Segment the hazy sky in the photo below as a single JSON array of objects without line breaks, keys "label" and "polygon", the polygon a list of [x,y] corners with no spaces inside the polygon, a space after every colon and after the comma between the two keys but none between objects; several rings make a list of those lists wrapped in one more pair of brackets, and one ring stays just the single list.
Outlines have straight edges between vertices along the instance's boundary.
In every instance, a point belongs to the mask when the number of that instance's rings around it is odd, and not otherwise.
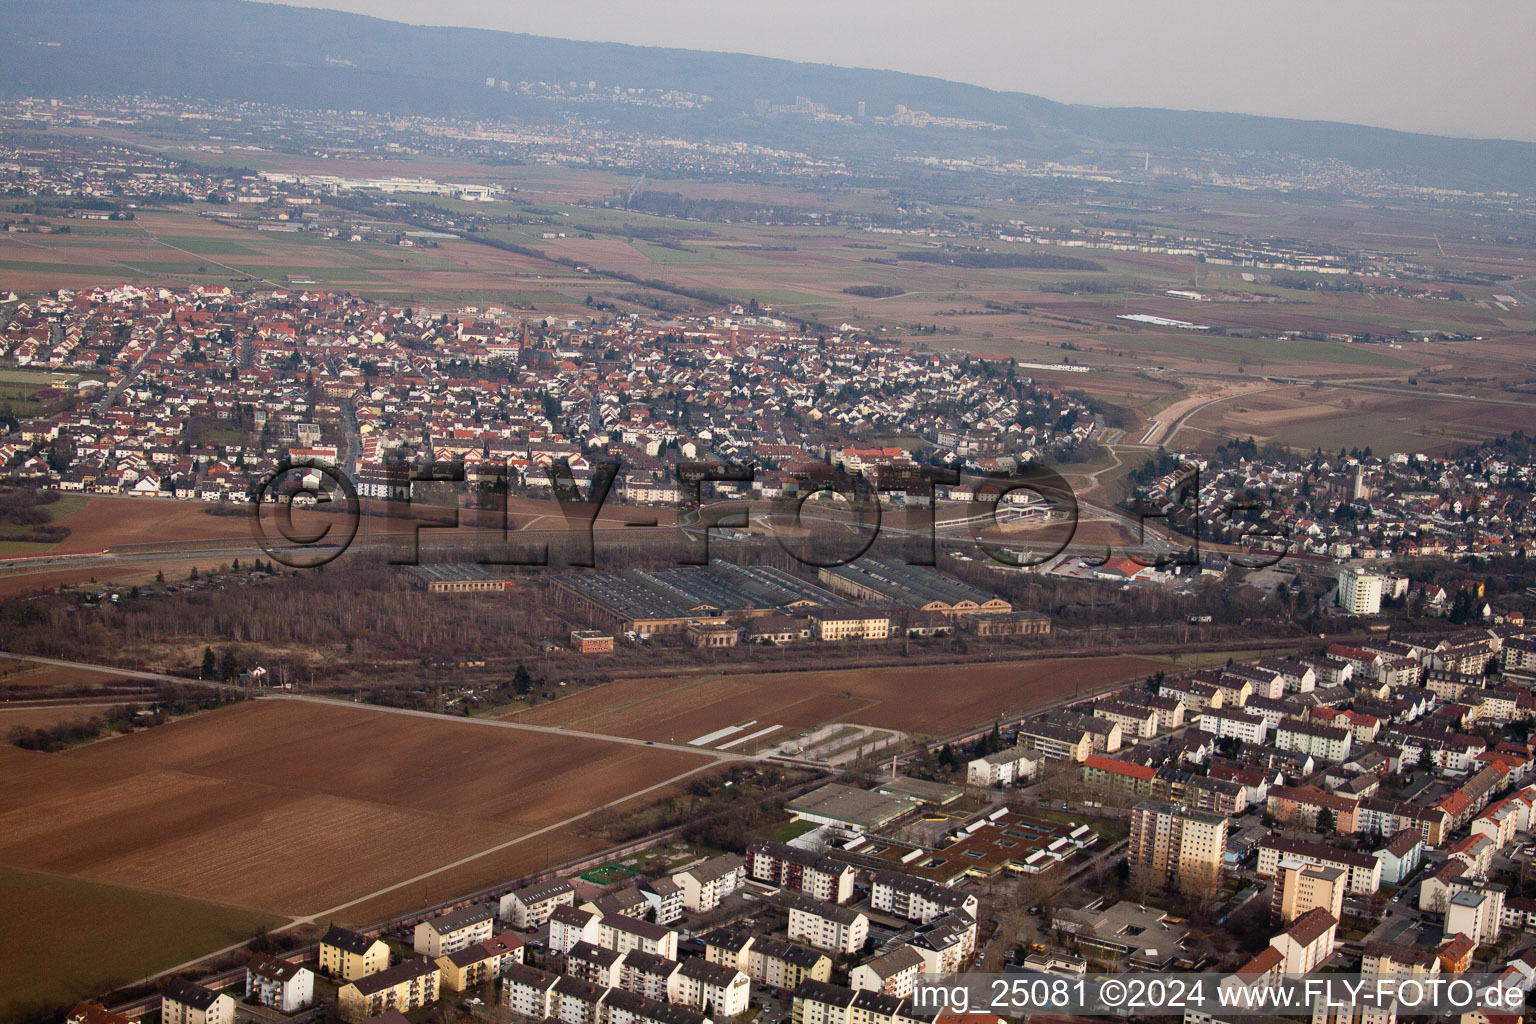
[{"label": "hazy sky", "polygon": [[1125,0],[638,0],[306,0],[288,0],[296,5],[331,8],[413,23],[483,27],[558,37],[736,52],[839,65],[908,71],[1076,103],[1216,110],[1342,121],[1459,136],[1536,140],[1536,3],[1526,0]]}]

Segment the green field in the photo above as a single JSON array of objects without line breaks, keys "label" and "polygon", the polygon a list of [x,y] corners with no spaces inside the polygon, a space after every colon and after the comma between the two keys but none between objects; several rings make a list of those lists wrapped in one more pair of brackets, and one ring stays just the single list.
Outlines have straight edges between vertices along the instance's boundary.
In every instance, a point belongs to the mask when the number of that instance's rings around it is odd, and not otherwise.
[{"label": "green field", "polygon": [[227,906],[0,866],[0,906],[5,907],[8,925],[0,931],[0,1019],[18,1018],[27,1007],[69,1004],[102,991],[134,981],[215,950],[247,940],[262,929],[281,923],[278,919]]},{"label": "green field", "polygon": [[769,834],[769,838],[773,841],[786,843],[818,827],[817,823],[806,821],[792,821],[775,826]]}]

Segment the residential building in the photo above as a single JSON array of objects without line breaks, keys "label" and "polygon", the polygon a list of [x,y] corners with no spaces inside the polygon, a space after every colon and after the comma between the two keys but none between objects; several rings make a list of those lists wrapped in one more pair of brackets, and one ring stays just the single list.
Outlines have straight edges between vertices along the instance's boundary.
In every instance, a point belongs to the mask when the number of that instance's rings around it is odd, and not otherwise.
[{"label": "residential building", "polygon": [[1384,579],[1359,567],[1342,570],[1338,576],[1338,604],[1347,613],[1355,615],[1379,615],[1382,600]]},{"label": "residential building", "polygon": [[681,888],[683,905],[688,911],[699,912],[713,910],[723,897],[734,891],[742,882],[746,876],[745,861],[740,855],[724,854],[673,874],[670,879]]},{"label": "residential building", "polygon": [[1034,779],[1038,773],[1042,758],[1037,752],[1023,746],[1015,746],[971,760],[967,764],[967,784],[977,786],[1005,786],[1018,781],[1029,781]]},{"label": "residential building", "polygon": [[596,945],[622,953],[636,950],[677,959],[677,933],[661,925],[623,915],[604,916],[598,921]]},{"label": "residential building", "polygon": [[1118,701],[1102,701],[1093,708],[1093,715],[1120,725],[1123,739],[1134,743],[1139,740],[1155,738],[1158,726],[1159,714],[1156,709],[1144,706],[1122,703]]},{"label": "residential building", "polygon": [[141,1017],[111,1011],[97,1003],[77,1002],[65,1015],[63,1024],[142,1024]]},{"label": "residential building", "polygon": [[1310,864],[1299,859],[1289,858],[1280,863],[1277,873],[1275,889],[1275,903],[1281,924],[1288,924],[1314,909],[1321,907],[1337,920],[1342,920],[1347,874],[1339,868]]},{"label": "residential building", "polygon": [[1296,918],[1280,933],[1271,939],[1271,946],[1278,950],[1283,959],[1283,974],[1304,974],[1316,970],[1333,952],[1338,920],[1328,910],[1318,907]]},{"label": "residential building", "polygon": [[1381,882],[1397,887],[1417,872],[1422,862],[1425,845],[1422,834],[1416,829],[1404,828],[1395,834],[1384,847],[1375,851],[1374,855],[1381,865]]},{"label": "residential building", "polygon": [[553,879],[547,881],[535,883],[500,897],[499,910],[500,918],[515,928],[526,931],[536,929],[545,923],[557,905],[574,906],[574,890],[570,882],[564,879]]},{"label": "residential building", "polygon": [[869,990],[901,998],[911,996],[924,962],[922,955],[913,947],[906,945],[897,945],[852,970],[850,974],[850,986],[857,990]]},{"label": "residential building", "polygon": [[1281,722],[1275,733],[1274,746],[1282,750],[1298,750],[1309,754],[1318,760],[1334,763],[1348,760],[1352,745],[1353,735],[1349,729],[1328,725],[1308,720],[1288,719]]},{"label": "residential building", "polygon": [[161,992],[161,1004],[160,1017],[161,1024],[235,1024],[235,1004],[233,999],[226,994],[214,991],[184,979],[176,978],[170,981]]},{"label": "residential building", "polygon": [[320,940],[319,961],[320,972],[331,978],[349,981],[379,972],[389,966],[389,947],[383,941],[332,924]]},{"label": "residential building", "polygon": [[499,976],[505,964],[509,962],[521,963],[522,943],[509,934],[485,942],[473,944],[457,951],[434,958],[435,965],[442,971],[442,987],[450,991],[464,992],[493,980]]},{"label": "residential building", "polygon": [[346,983],[338,989],[337,998],[338,1013],[342,1020],[356,1024],[393,1009],[405,1013],[437,1001],[443,973],[432,960],[423,957],[406,961],[400,964]]},{"label": "residential building", "polygon": [[945,913],[916,929],[907,943],[924,958],[923,973],[947,974],[961,970],[974,954],[977,935],[977,920],[968,913],[956,910]]},{"label": "residential building", "polygon": [[414,930],[414,951],[429,957],[436,957],[452,953],[492,937],[495,914],[489,905],[475,904],[459,908],[434,918],[418,923]]},{"label": "residential building", "polygon": [[863,914],[836,905],[819,902],[791,893],[784,899],[789,912],[787,931],[790,940],[804,942],[816,948],[850,954],[858,952],[868,938],[869,920]]},{"label": "residential building", "polygon": [[584,942],[579,942],[566,953],[564,973],[571,977],[600,987],[611,988],[619,986],[622,976],[622,970],[625,954]]},{"label": "residential building", "polygon": [[1131,870],[1158,887],[1165,887],[1203,898],[1214,894],[1221,884],[1223,857],[1227,840],[1228,819],[1220,815],[1193,809],[1185,805],[1146,801],[1133,808],[1128,857]]},{"label": "residential building", "polygon": [[725,1019],[732,1018],[746,1010],[750,1002],[750,980],[744,972],[729,966],[712,963],[702,957],[691,957],[682,962],[676,976],[676,1003],[700,1009],[705,1015]]},{"label": "residential building", "polygon": [[1451,895],[1446,905],[1444,929],[1447,938],[1459,933],[1471,937],[1477,945],[1497,943],[1501,924],[1502,912],[1501,901],[1494,899],[1490,892],[1467,889]]},{"label": "residential building", "polygon": [[752,878],[798,892],[824,902],[843,903],[852,898],[855,872],[852,866],[823,855],[782,843],[758,839],[749,845],[746,860],[747,872]]},{"label": "residential building", "polygon": [[1347,890],[1351,893],[1370,896],[1380,890],[1382,861],[1372,854],[1340,849],[1327,844],[1270,834],[1260,844],[1256,870],[1261,878],[1280,878],[1279,865],[1288,860],[1297,860],[1305,864],[1336,868],[1344,872]]},{"label": "residential building", "polygon": [[291,1014],[305,1008],[313,1001],[314,975],[307,967],[265,954],[257,954],[246,967],[245,997],[284,1014]]},{"label": "residential building", "polygon": [[528,1019],[541,1021],[552,1016],[554,1011],[555,986],[560,976],[519,963],[504,967],[502,975],[501,1003],[520,1016]]},{"label": "residential building", "polygon": [[850,1024],[849,1012],[856,994],[852,989],[817,981],[809,980],[803,982],[794,990],[789,1024]]},{"label": "residential building", "polygon": [[897,872],[880,871],[871,876],[870,893],[870,905],[872,909],[923,924],[953,910],[960,910],[975,917],[979,901],[975,894],[943,886],[929,880]]},{"label": "residential building", "polygon": [[553,1016],[564,1024],[602,1024],[606,1016],[605,999],[611,989],[566,975],[558,977],[553,990]]},{"label": "residential building", "polygon": [[658,924],[669,925],[681,919],[684,913],[683,889],[669,877],[661,877],[642,883],[639,887],[639,891],[649,905],[649,909]]},{"label": "residential building", "polygon": [[596,913],[572,906],[558,906],[550,913],[548,948],[552,953],[563,954],[581,941],[597,944],[601,919]]},{"label": "residential building", "polygon": [[1035,751],[1047,759],[1068,759],[1081,763],[1094,751],[1092,734],[1086,727],[1059,725],[1042,719],[1021,724],[1018,733],[1017,745]]},{"label": "residential building", "polygon": [[619,986],[626,991],[637,993],[649,999],[665,1002],[672,1001],[676,997],[677,983],[676,974],[681,965],[678,961],[634,950],[623,957]]},{"label": "residential building", "polygon": [[741,969],[753,980],[781,990],[792,990],[805,980],[827,981],[831,976],[832,960],[826,953],[789,942],[772,938],[759,937],[749,946],[746,966]]}]

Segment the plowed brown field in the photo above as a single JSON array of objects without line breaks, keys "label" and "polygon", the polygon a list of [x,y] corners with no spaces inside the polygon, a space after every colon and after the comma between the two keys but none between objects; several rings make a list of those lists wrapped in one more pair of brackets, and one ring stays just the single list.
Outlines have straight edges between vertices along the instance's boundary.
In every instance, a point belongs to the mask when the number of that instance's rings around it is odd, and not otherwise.
[{"label": "plowed brown field", "polygon": [[[292,916],[318,913],[626,796],[706,763],[688,754],[512,730],[443,718],[397,715],[363,707],[261,701],[214,711],[155,729],[51,755],[0,747],[0,771],[9,781],[0,796],[0,863],[206,899]],[[456,890],[499,882],[513,863],[521,869],[554,863],[600,844],[564,827],[454,871]],[[451,895],[441,880],[407,886],[370,902],[366,915],[338,914],[355,922]]]},{"label": "plowed brown field", "polygon": [[800,731],[835,720],[939,737],[1057,701],[1145,677],[1162,665],[1140,657],[1116,656],[1100,658],[1058,659],[966,665],[634,679],[619,680],[514,715],[515,720],[682,744],[723,727],[755,720],[760,724],[735,735],[746,735],[773,724]]}]

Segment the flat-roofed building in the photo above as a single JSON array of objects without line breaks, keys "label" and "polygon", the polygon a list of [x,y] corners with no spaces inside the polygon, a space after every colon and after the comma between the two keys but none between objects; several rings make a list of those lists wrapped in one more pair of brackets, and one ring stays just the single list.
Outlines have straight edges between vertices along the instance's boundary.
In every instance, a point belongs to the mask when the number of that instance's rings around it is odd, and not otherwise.
[{"label": "flat-roofed building", "polygon": [[785,809],[798,819],[836,827],[855,832],[863,832],[879,828],[911,811],[913,805],[906,799],[836,783],[830,783],[788,802]]},{"label": "flat-roofed building", "polygon": [[1297,859],[1286,859],[1281,862],[1277,871],[1275,904],[1281,924],[1287,924],[1306,913],[1319,907],[1328,911],[1334,918],[1342,920],[1347,874],[1339,868],[1316,865]]},{"label": "flat-roofed building", "polygon": [[1194,809],[1184,805],[1146,801],[1133,808],[1128,859],[1132,873],[1138,873],[1152,884],[1199,897],[1213,895],[1221,885],[1223,858],[1226,848],[1228,819],[1224,816]]},{"label": "flat-roofed building", "polygon": [[592,654],[611,653],[614,648],[614,636],[599,630],[587,629],[571,630],[570,643],[572,650],[584,654]]}]

